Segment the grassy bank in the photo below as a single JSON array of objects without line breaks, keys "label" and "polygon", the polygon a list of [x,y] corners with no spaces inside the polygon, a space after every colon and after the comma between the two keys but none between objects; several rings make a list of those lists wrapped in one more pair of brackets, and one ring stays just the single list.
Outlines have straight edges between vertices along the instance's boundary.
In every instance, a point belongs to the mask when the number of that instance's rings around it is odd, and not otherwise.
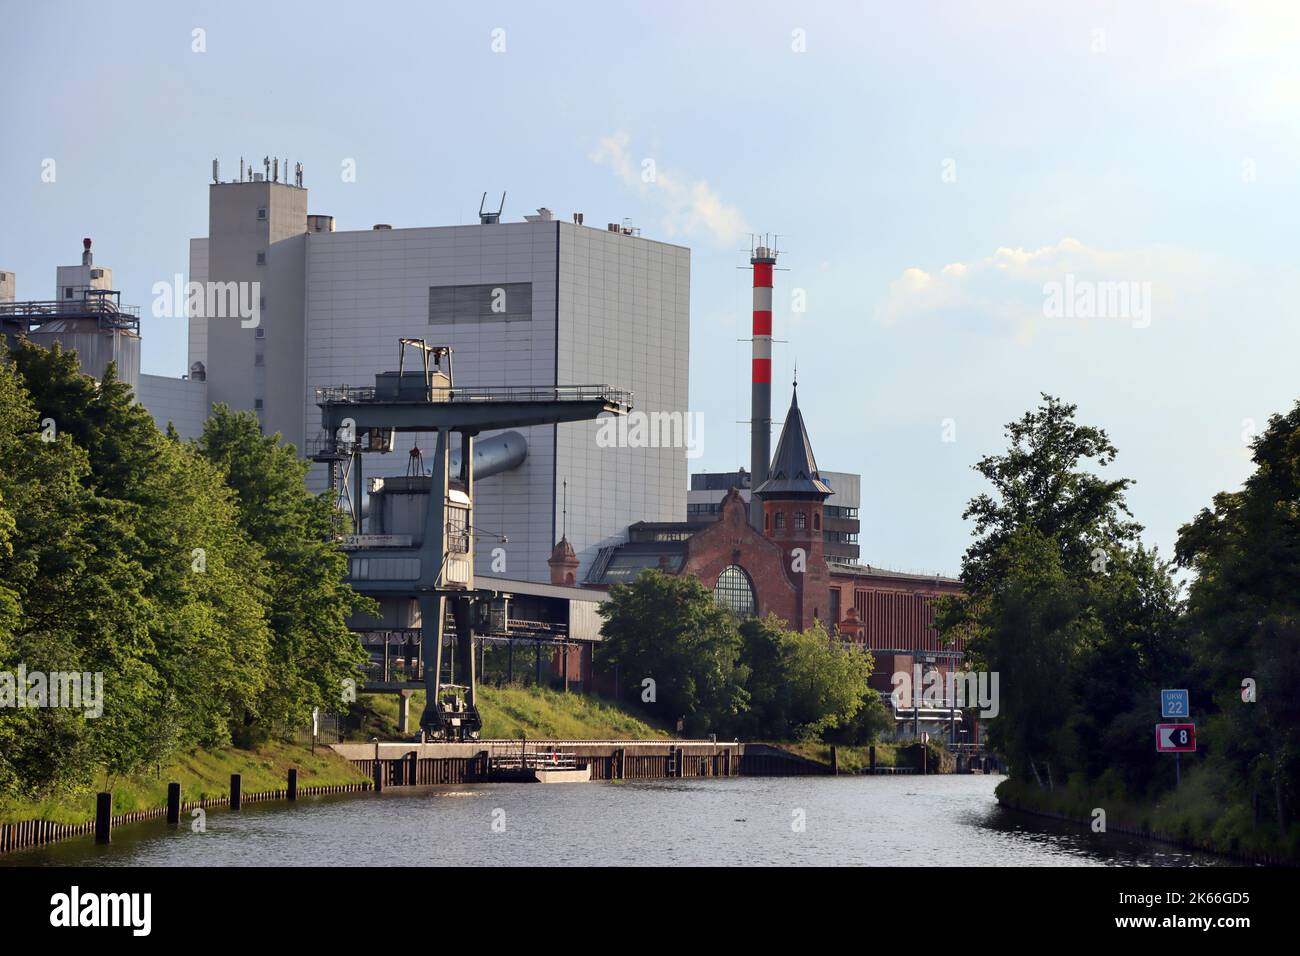
[{"label": "grassy bank", "polygon": [[[869,747],[847,746],[839,745],[836,750],[839,770],[844,773],[857,773],[870,767]],[[825,764],[829,767],[831,746],[820,742],[811,743],[779,743],[774,745],[799,756]],[[888,744],[876,744],[876,763],[878,767],[894,767],[897,761],[897,753],[895,748]]]},{"label": "grassy bank", "polygon": [[200,750],[177,756],[158,772],[92,782],[83,792],[56,796],[41,800],[23,800],[0,798],[0,822],[40,819],[67,824],[78,823],[94,818],[95,790],[105,787],[113,792],[113,813],[118,814],[165,805],[168,782],[181,782],[182,800],[228,796],[231,773],[240,773],[243,793],[285,789],[288,769],[298,767],[299,787],[330,786],[361,782],[367,779],[325,746],[318,746],[315,754],[307,747],[275,741],[251,750],[232,748],[216,751]]},{"label": "grassy bank", "polygon": [[[876,767],[899,767],[921,769],[921,745],[916,743],[901,745],[878,743],[876,747]],[[870,747],[837,745],[837,758],[838,768],[841,773],[858,773],[870,768]],[[817,761],[829,766],[831,757],[831,745],[819,742],[809,743],[778,743],[774,745],[805,758]],[[940,744],[932,741],[929,745],[928,769],[934,773],[949,773],[955,770],[955,760]]]},{"label": "grassy bank", "polygon": [[1291,825],[1287,839],[1281,838],[1271,817],[1265,816],[1257,826],[1245,793],[1219,782],[1213,773],[1199,769],[1184,773],[1182,786],[1151,803],[1122,798],[1082,786],[1076,780],[1054,790],[1041,790],[1034,784],[1010,778],[1001,783],[995,792],[1005,806],[1063,817],[1087,825],[1093,821],[1095,808],[1105,810],[1107,829],[1150,836],[1210,852],[1273,860],[1300,861],[1300,825]]},{"label": "grassy bank", "polygon": [[[672,736],[645,717],[598,697],[518,685],[507,685],[502,687],[484,686],[479,687],[479,707],[483,720],[482,737],[492,739],[634,739],[665,738]],[[396,695],[362,695],[355,712],[361,719],[360,726],[348,734],[353,739],[397,739],[398,699]],[[410,735],[417,731],[419,718],[424,706],[424,693],[418,691],[413,694],[410,705]]]}]

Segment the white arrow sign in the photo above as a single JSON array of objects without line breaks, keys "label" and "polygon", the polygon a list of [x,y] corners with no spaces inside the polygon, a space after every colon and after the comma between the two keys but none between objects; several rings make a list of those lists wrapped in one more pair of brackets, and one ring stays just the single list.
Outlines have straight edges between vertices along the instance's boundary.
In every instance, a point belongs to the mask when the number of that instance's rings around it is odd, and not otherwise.
[{"label": "white arrow sign", "polygon": [[1196,748],[1195,725],[1190,723],[1156,724],[1157,750],[1161,752],[1194,752]]}]

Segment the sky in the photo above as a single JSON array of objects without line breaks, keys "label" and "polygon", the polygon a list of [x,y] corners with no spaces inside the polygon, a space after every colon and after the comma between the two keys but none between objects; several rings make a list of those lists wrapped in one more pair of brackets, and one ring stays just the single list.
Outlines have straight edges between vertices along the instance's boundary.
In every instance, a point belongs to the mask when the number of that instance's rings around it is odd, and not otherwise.
[{"label": "sky", "polygon": [[961,511],[985,487],[971,465],[1006,446],[1004,427],[1050,393],[1078,405],[1078,419],[1107,429],[1120,454],[1109,471],[1136,480],[1128,500],[1148,542],[1169,555],[1180,525],[1251,473],[1249,438],[1300,398],[1300,239],[1300,4],[1290,2],[686,3],[153,3],[1,3],[0,86],[5,92],[0,138],[0,270],[16,272],[19,299],[50,297],[56,265],[78,263],[82,236],[94,237],[97,264],[112,266],[124,302],[142,306],[143,372],[179,376],[188,367],[183,323],[149,316],[153,284],[187,272],[189,238],[204,235],[212,158],[232,180],[240,160],[275,155],[304,163],[310,212],[334,215],[341,230],[474,223],[481,194],[506,195],[506,221],[547,206],[563,218],[582,210],[589,225],[629,220],[647,236],[692,248],[690,409],[705,420],[703,452],[691,470],[724,471],[748,464],[750,277],[746,270],[752,232],[777,234],[773,418],[783,419],[797,362],[800,402],[821,468],[862,474],[862,561],[898,570],[956,574],[971,531]]}]

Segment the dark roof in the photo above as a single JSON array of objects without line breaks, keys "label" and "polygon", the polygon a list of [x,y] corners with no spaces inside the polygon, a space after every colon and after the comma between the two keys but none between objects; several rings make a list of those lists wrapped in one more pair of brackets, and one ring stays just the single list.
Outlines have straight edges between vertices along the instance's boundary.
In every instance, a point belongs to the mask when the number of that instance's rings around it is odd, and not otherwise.
[{"label": "dark roof", "polygon": [[963,583],[960,579],[937,574],[930,574],[895,571],[866,565],[841,563],[829,563],[829,571],[832,576],[856,576],[886,578],[914,582],[926,582],[960,587]]},{"label": "dark roof", "polygon": [[630,583],[644,570],[662,569],[674,574],[680,571],[686,559],[686,542],[666,542],[626,543],[601,548],[586,577],[586,583],[607,586],[614,583]]},{"label": "dark roof", "polygon": [[832,488],[821,480],[803,419],[797,404],[797,383],[775,455],[772,461],[768,480],[753,491],[762,499],[788,497],[825,499],[834,493]]}]

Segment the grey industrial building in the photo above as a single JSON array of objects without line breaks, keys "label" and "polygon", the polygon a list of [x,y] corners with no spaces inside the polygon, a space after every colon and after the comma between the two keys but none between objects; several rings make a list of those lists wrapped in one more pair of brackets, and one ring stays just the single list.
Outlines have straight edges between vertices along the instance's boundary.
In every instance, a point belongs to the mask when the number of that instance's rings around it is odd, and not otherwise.
[{"label": "grey industrial building", "polygon": [[[479,386],[609,383],[632,391],[637,412],[688,415],[690,253],[687,248],[644,238],[633,228],[560,221],[546,208],[513,223],[487,212],[473,225],[338,231],[332,217],[308,214],[308,190],[268,170],[209,186],[209,234],[190,243],[190,280],[207,284],[256,283],[257,325],[244,316],[190,314],[190,380],[203,380],[207,402],[257,411],[267,433],[278,432],[308,454],[323,440],[315,392],[320,386],[371,382],[376,373],[393,368],[399,338],[417,338],[453,348],[457,382]],[[527,450],[521,463],[481,484],[476,508],[481,537],[476,572],[530,581],[549,581],[547,561],[563,527],[583,569],[636,520],[678,520],[686,511],[687,457],[683,446],[602,447],[598,421],[521,429]],[[365,457],[366,479],[405,475],[413,439],[399,437],[391,455]],[[316,491],[327,488],[326,468],[317,464],[309,480]],[[194,386],[186,384],[164,406],[173,408]]]}]

